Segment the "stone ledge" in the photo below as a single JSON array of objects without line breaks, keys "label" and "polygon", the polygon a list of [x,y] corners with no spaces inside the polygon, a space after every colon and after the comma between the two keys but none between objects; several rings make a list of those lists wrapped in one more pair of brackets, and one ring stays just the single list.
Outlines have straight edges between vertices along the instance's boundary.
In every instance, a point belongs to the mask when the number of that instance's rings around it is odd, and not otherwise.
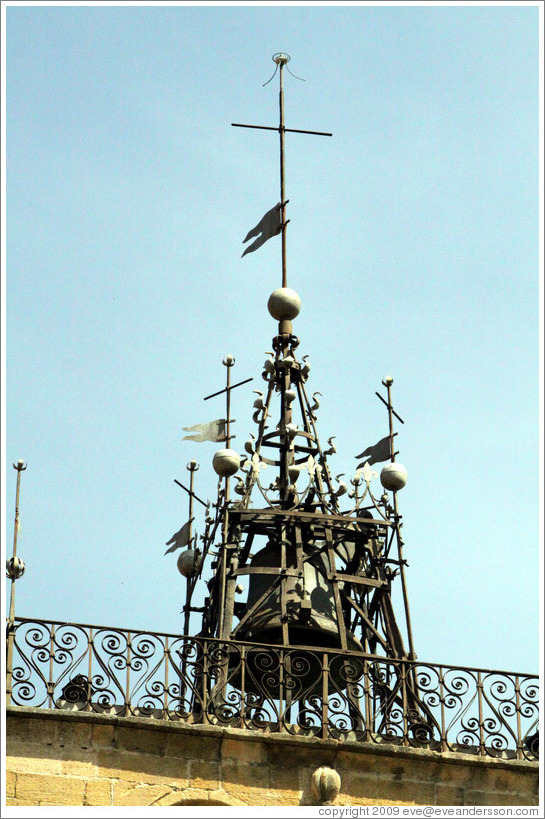
[{"label": "stone ledge", "polygon": [[336,763],[339,754],[353,754],[381,756],[400,759],[414,759],[459,765],[514,770],[523,774],[534,775],[539,768],[538,761],[495,758],[460,752],[442,752],[385,743],[368,743],[292,735],[284,733],[270,733],[205,724],[192,724],[139,717],[122,717],[110,714],[81,711],[69,711],[18,706],[7,706],[5,718],[25,719],[106,725],[148,731],[158,731],[180,735],[196,735],[223,740],[253,742],[288,747],[307,748],[313,751],[320,750],[320,754],[330,756],[332,765]]}]

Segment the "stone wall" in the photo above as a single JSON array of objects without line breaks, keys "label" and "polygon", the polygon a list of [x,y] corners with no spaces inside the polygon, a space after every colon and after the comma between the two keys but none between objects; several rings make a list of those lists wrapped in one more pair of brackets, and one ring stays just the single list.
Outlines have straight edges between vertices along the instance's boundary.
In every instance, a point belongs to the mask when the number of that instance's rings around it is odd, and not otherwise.
[{"label": "stone wall", "polygon": [[538,767],[536,763],[476,757],[459,753],[441,754],[425,750],[254,732],[212,726],[198,725],[79,712],[10,707],[7,716],[7,805],[94,806],[158,806],[191,805],[276,806],[321,804],[311,785],[314,772],[323,765],[336,770],[342,780],[334,805],[538,805]]}]

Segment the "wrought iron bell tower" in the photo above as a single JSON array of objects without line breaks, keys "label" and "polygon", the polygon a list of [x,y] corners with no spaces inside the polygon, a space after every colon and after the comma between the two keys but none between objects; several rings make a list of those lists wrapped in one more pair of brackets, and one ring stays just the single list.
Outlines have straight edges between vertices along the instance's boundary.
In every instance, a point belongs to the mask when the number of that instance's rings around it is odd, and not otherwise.
[{"label": "wrought iron bell tower", "polygon": [[[391,584],[403,558],[391,553],[394,544],[400,547],[400,520],[395,501],[385,493],[377,501],[371,491],[372,470],[368,465],[355,473],[350,491],[346,483],[333,480],[327,458],[335,447],[331,438],[328,451],[321,446],[317,430],[318,393],[309,398],[307,391],[309,364],[297,357],[298,339],[292,332],[291,320],[295,317],[297,294],[282,287],[269,299],[269,309],[279,321],[279,331],[273,340],[274,354],[265,361],[266,394],[256,400],[257,435],[246,443],[246,455],[235,474],[237,499],[226,502],[235,453],[225,452],[214,464],[225,481],[215,518],[204,541],[204,555],[209,542],[219,537],[217,561],[204,611],[202,636],[288,646],[324,647],[404,658],[407,654],[391,603]],[[393,487],[403,481],[403,473],[396,463],[393,469],[386,468],[385,479]],[[237,589],[245,575],[250,578],[247,602],[237,602]],[[259,505],[252,504],[253,495],[259,498]]]},{"label": "wrought iron bell tower", "polygon": [[[230,447],[230,369],[234,361],[230,355],[223,361],[227,368],[227,418],[222,421],[226,448],[217,452],[212,463],[220,479],[216,503],[208,506],[201,548],[192,536],[182,572],[187,576],[186,629],[191,611],[202,611],[201,637],[287,647],[322,648],[402,659],[414,657],[402,551],[401,520],[397,505],[397,491],[405,485],[406,469],[395,462],[393,418],[401,420],[391,405],[391,377],[384,381],[388,398],[379,397],[388,407],[389,433],[377,446],[367,449],[349,486],[333,479],[328,459],[336,450],[331,437],[326,450],[321,446],[317,429],[318,394],[307,393],[310,367],[307,356],[299,357],[299,342],[291,324],[302,308],[298,293],[287,287],[286,242],[286,207],[284,157],[284,133],[291,132],[332,136],[327,133],[286,128],[284,122],[283,71],[290,59],[285,53],[273,56],[280,78],[279,127],[232,125],[278,131],[280,138],[280,202],[255,229],[262,234],[258,245],[275,234],[282,234],[282,286],[269,297],[268,310],[279,326],[263,368],[264,392],[258,391],[253,419],[258,428],[246,444],[243,458]],[[392,581],[399,573],[403,587],[408,643],[407,651],[394,612],[391,596]],[[384,490],[379,498],[372,493],[373,463],[389,460],[380,477]],[[202,609],[192,606],[193,592],[201,578],[209,589]],[[241,581],[246,577],[249,586],[245,600]],[[191,484],[190,503],[195,495]]]}]

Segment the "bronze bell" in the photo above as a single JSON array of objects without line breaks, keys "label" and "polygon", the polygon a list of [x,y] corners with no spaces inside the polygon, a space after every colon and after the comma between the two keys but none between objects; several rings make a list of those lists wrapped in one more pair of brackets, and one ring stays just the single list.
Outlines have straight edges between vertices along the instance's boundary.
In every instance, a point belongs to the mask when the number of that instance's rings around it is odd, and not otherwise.
[{"label": "bronze bell", "polygon": [[[341,643],[332,584],[327,578],[328,571],[327,558],[322,551],[303,562],[302,576],[295,576],[290,572],[285,582],[286,610],[290,645],[329,648],[341,648]],[[283,645],[281,602],[281,585],[274,574],[251,574],[246,610],[250,610],[259,599],[263,598],[256,611],[236,635],[240,640],[278,645]],[[278,545],[269,544],[253,556],[250,564],[252,568],[261,567],[278,568]],[[363,651],[361,644],[353,634],[346,630],[348,650]],[[341,628],[346,628],[342,622]]]},{"label": "bronze bell", "polygon": [[[284,645],[281,597],[282,582],[285,582],[285,605],[290,647],[297,647],[292,656],[303,658],[304,652],[300,649],[307,648],[306,664],[309,668],[298,679],[299,684],[314,694],[321,693],[322,664],[319,649],[342,649],[332,582],[328,578],[328,561],[323,552],[317,551],[315,555],[306,558],[300,572],[292,565],[285,581],[279,580],[277,573],[251,573],[247,603],[241,617],[257,604],[256,610],[241,626],[236,632],[236,640],[278,646]],[[267,567],[278,569],[279,559],[279,546],[270,542],[267,546],[255,554],[250,563],[251,568]],[[249,666],[248,691],[257,686],[250,685],[250,680],[258,681],[260,652],[249,650],[253,661]],[[341,628],[345,631],[348,651],[363,652],[361,643],[341,622]],[[329,691],[336,686],[344,688],[346,683],[340,680],[330,680]],[[273,677],[268,675],[269,692],[274,693]],[[287,555],[287,564],[293,563]]]}]

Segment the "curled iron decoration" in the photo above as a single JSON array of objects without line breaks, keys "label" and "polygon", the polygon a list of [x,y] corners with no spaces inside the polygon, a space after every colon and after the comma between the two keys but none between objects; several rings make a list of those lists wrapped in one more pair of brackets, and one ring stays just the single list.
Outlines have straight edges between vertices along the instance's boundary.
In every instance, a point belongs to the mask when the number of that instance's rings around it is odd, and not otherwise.
[{"label": "curled iron decoration", "polygon": [[264,697],[256,692],[247,692],[244,707],[244,727],[250,729],[259,730],[263,730],[273,722],[274,722],[273,715],[268,707],[269,703]]},{"label": "curled iron decoration", "polygon": [[249,692],[246,694],[243,713],[243,727],[256,731],[263,731],[272,726],[279,726],[280,723],[278,711],[273,705],[270,700],[257,692]]},{"label": "curled iron decoration", "polygon": [[84,707],[90,698],[90,682],[86,676],[82,674],[76,674],[62,690],[62,699],[69,704]]},{"label": "curled iron decoration", "polygon": [[74,632],[72,626],[61,627],[55,629],[52,639],[52,644],[51,659],[58,665],[75,662],[74,654],[80,645],[80,638],[83,644],[83,655],[87,653],[88,635],[86,631],[80,631],[79,635]]},{"label": "curled iron decoration", "polygon": [[[65,708],[71,707],[80,710],[88,708],[92,697],[92,683],[88,678],[89,657],[91,642],[89,629],[70,624],[61,624],[51,629],[51,658],[53,663],[60,668],[56,680],[49,683],[49,688],[59,706]],[[66,696],[67,691],[74,698],[79,688],[82,688],[77,699],[69,700]]]},{"label": "curled iron decoration", "polygon": [[[321,699],[318,695],[312,695],[307,698],[299,701],[299,706],[296,725],[305,735],[315,736],[321,733],[323,721],[323,703]],[[291,732],[295,732],[294,728]]]},{"label": "curled iron decoration", "polygon": [[358,657],[352,656],[348,659],[342,655],[332,656],[330,664],[330,675],[334,678],[338,678],[342,685],[355,685],[363,682],[364,677],[365,661]]},{"label": "curled iron decoration", "polygon": [[323,715],[321,700],[323,681],[321,654],[307,649],[297,649],[286,652],[284,658],[284,684],[282,694],[285,700],[285,708],[282,716],[284,729],[289,733],[293,734],[316,735],[322,731]]},{"label": "curled iron decoration", "polygon": [[139,715],[144,716],[148,715],[150,716],[163,711],[163,703],[165,694],[167,690],[164,684],[160,680],[156,680],[146,685],[145,692],[138,701],[136,707],[136,711]]},{"label": "curled iron decoration", "polygon": [[475,720],[474,716],[478,708],[478,676],[468,670],[441,668],[441,687],[442,691],[441,704],[444,710],[446,724],[442,726],[442,739],[446,744],[449,750],[455,751],[461,749],[468,752],[474,752],[474,746],[479,744],[479,719]]},{"label": "curled iron decoration", "polygon": [[132,683],[128,699],[129,703],[135,703],[137,697],[143,688],[144,692],[137,701],[136,708],[140,715],[150,715],[162,712],[165,707],[165,695],[167,688],[164,678],[166,672],[165,655],[165,640],[156,635],[139,634],[132,638],[131,665],[131,670],[143,672]]},{"label": "curled iron decoration", "polygon": [[284,659],[284,681],[286,693],[292,699],[303,700],[308,696],[317,692],[321,695],[322,687],[322,666],[319,655],[315,652],[299,649],[286,652]]},{"label": "curled iron decoration", "polygon": [[484,741],[485,753],[493,756],[506,752],[513,741],[516,747],[516,732],[510,727],[510,723],[517,713],[515,679],[494,673],[483,676],[483,700],[487,711],[483,716],[483,729],[485,733]]},{"label": "curled iron decoration", "polygon": [[17,618],[10,634],[12,649],[10,700],[11,705],[77,710],[219,724],[251,730],[322,736],[368,742],[387,742],[444,751],[452,751],[533,761],[539,756],[539,683],[535,676],[434,665],[324,649],[294,649],[188,637]]},{"label": "curled iron decoration", "polygon": [[329,734],[336,739],[346,738],[359,728],[361,732],[363,725],[363,717],[360,710],[355,702],[353,701],[343,692],[336,690],[333,694],[328,697],[328,706]]},{"label": "curled iron decoration", "polygon": [[[22,665],[14,665],[12,672],[12,703],[18,705],[31,705],[35,707],[40,707],[47,703],[48,696],[48,674],[43,672],[40,665],[49,661],[49,645],[51,637],[51,629],[44,624],[33,623],[27,631],[24,622],[16,627],[14,639],[14,662],[22,663]],[[29,647],[28,653],[24,645]]]},{"label": "curled iron decoration", "polygon": [[128,654],[129,642],[129,635],[124,633],[113,631],[108,629],[96,635],[94,640],[96,656],[100,656],[99,651],[108,658],[107,663],[108,667],[120,672],[131,666]]},{"label": "curled iron decoration", "polygon": [[369,679],[364,660],[354,656],[348,658],[338,654],[330,659],[330,687],[332,691],[329,696],[328,703],[329,734],[334,738],[350,737],[352,739],[362,739],[367,728],[365,713],[365,697]]},{"label": "curled iron decoration", "polygon": [[374,661],[369,663],[369,676],[373,710],[372,731],[373,741],[380,742],[388,741],[399,745],[405,735],[402,682],[401,667],[388,661]]},{"label": "curled iron decoration", "polygon": [[116,674],[127,669],[128,662],[127,657],[129,638],[128,634],[112,629],[98,629],[95,634],[92,645],[92,683],[94,691],[92,705],[92,711],[109,712],[119,715],[125,714],[129,701],[128,691]]},{"label": "curled iron decoration", "polygon": [[240,727],[240,723],[242,707],[242,699],[240,694],[236,689],[225,688],[212,694],[209,707],[209,713],[213,715],[219,723],[233,727]]},{"label": "curled iron decoration", "polygon": [[409,739],[411,745],[420,747],[429,745],[434,738],[434,727],[418,709],[407,711],[408,729]]},{"label": "curled iron decoration", "polygon": [[248,679],[247,689],[250,689],[250,682],[253,682],[257,689],[264,694],[268,691],[278,691],[280,687],[280,683],[282,666],[278,651],[268,651],[262,648],[248,650],[246,661],[246,671]]},{"label": "curled iron decoration", "polygon": [[171,719],[187,719],[192,715],[202,714],[204,707],[204,647],[200,640],[179,637],[171,641],[169,649],[165,656],[165,678],[175,680],[170,683],[167,690],[167,708],[165,716]]},{"label": "curled iron decoration", "polygon": [[[73,675],[80,663],[87,653],[87,634],[84,632],[77,635],[67,627],[62,626],[52,631],[49,658],[61,673],[57,682],[57,687],[62,682]],[[79,653],[78,657],[76,654],[77,650]],[[45,660],[44,656],[39,658]],[[81,637],[81,642],[77,637]]]},{"label": "curled iron decoration", "polygon": [[523,758],[531,760],[539,758],[539,732],[538,728],[539,718],[539,692],[538,681],[534,678],[523,677],[519,679],[521,728],[522,738],[520,742],[520,754]]},{"label": "curled iron decoration", "polygon": [[522,677],[519,683],[520,693],[523,705],[523,707],[528,706],[536,710],[531,712],[536,714],[539,704],[539,687],[537,678],[527,677]]},{"label": "curled iron decoration", "polygon": [[522,754],[523,758],[530,760],[539,759],[539,736],[538,721],[537,719],[526,733],[522,740],[522,746],[523,750]]},{"label": "curled iron decoration", "polygon": [[281,702],[277,697],[283,698],[284,693],[282,689],[281,680],[284,673],[281,650],[262,647],[253,647],[248,649],[240,665],[239,675],[244,674],[244,719],[245,727],[261,730],[268,726],[276,726],[277,731],[282,721]]},{"label": "curled iron decoration", "polygon": [[47,691],[43,700],[36,702],[37,690],[36,685],[32,682],[24,668],[20,667],[13,670],[12,679],[12,703],[16,705],[30,705],[32,702],[36,708],[42,706],[47,698]]},{"label": "curled iron decoration", "polygon": [[214,668],[215,669],[223,668],[229,660],[229,645],[225,643],[218,643],[209,641],[207,653],[210,669]]},{"label": "curled iron decoration", "polygon": [[436,708],[440,706],[441,702],[446,702],[442,696],[440,685],[441,681],[440,676],[437,670],[427,667],[423,668],[419,666],[414,671],[413,676],[415,683],[415,687],[419,696],[426,705],[430,708]]},{"label": "curled iron decoration", "polygon": [[88,652],[88,635],[83,627],[60,624],[47,625],[40,623],[33,623],[26,632],[23,627],[24,644],[29,645],[30,651],[25,655],[21,649],[18,657],[24,660],[27,667],[26,673],[22,675],[19,669],[14,669],[15,688],[17,688],[19,695],[23,695],[26,704],[40,707],[45,704],[53,705],[62,689],[78,672],[78,668]]},{"label": "curled iron decoration", "polygon": [[405,697],[407,704],[407,731],[410,744],[417,747],[425,747],[432,750],[440,746],[441,740],[441,705],[445,705],[440,671],[432,667],[416,665],[418,666],[407,666],[405,673]]},{"label": "curled iron decoration", "polygon": [[[195,701],[199,704],[197,710],[205,709],[207,721],[233,727],[240,727],[242,704],[242,698],[237,688],[230,684],[229,680],[233,672],[233,666],[237,664],[237,651],[233,651],[232,646],[228,643],[220,643],[213,641],[204,641],[200,648],[202,656],[202,665],[191,670],[195,683],[188,676],[187,681],[194,689],[196,693]],[[206,666],[206,678],[204,670]]]}]

